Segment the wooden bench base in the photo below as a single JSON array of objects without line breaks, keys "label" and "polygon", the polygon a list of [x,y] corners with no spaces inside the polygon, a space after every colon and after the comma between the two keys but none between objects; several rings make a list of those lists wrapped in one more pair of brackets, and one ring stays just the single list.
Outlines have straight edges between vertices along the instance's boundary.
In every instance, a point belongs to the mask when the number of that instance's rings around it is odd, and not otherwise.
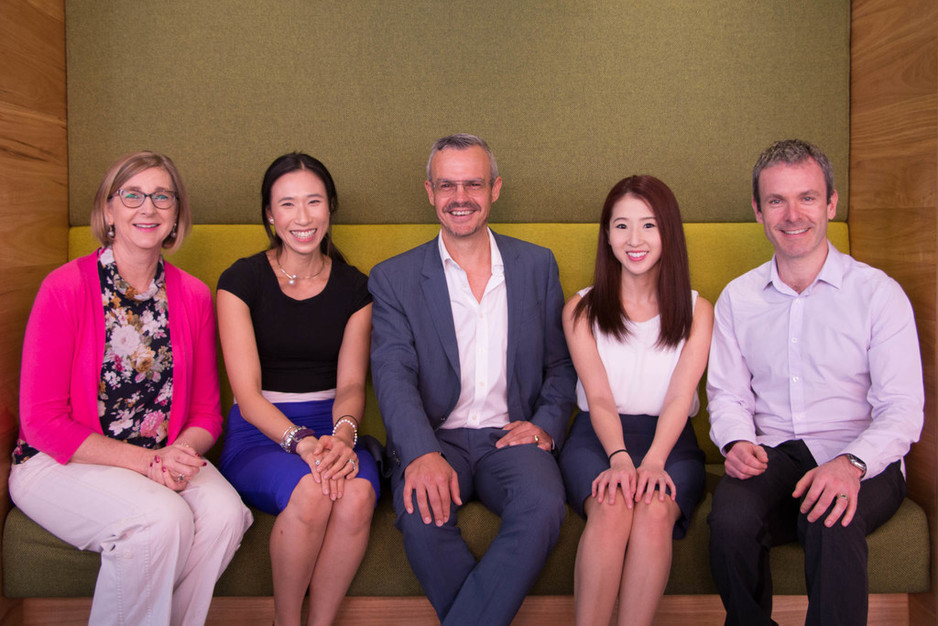
[{"label": "wooden bench base", "polygon": [[[439,624],[435,613],[425,597],[347,597],[336,622],[337,626],[370,626],[374,624],[389,626],[418,626]],[[81,626],[87,623],[92,601],[88,598],[29,598],[13,601],[2,621],[3,625],[41,626],[52,624],[63,626]],[[723,625],[724,613],[719,597],[714,595],[679,595],[663,597],[655,621],[656,626],[684,626],[688,624],[703,626]],[[213,602],[206,625],[229,626],[269,625],[273,617],[273,597],[217,597]],[[568,626],[574,623],[574,605],[572,596],[528,596],[514,622],[513,626]],[[908,594],[874,594],[870,598],[869,626],[894,626],[909,623]],[[773,618],[782,626],[803,625],[807,607],[807,596],[776,596]]]}]

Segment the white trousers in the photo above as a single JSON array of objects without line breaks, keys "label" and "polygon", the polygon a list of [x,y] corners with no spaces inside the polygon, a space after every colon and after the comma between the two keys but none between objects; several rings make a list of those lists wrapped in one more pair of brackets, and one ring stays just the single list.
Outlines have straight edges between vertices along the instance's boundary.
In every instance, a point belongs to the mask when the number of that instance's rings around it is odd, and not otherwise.
[{"label": "white trousers", "polygon": [[215,585],[239,546],[243,534],[254,520],[237,493],[212,464],[204,465],[183,492],[177,493],[133,471],[117,467],[76,463],[60,464],[42,452],[22,464],[12,466],[9,483],[12,500],[28,516],[56,536],[82,550],[90,550],[101,553],[101,565],[97,579],[89,624],[165,625],[204,625]]}]

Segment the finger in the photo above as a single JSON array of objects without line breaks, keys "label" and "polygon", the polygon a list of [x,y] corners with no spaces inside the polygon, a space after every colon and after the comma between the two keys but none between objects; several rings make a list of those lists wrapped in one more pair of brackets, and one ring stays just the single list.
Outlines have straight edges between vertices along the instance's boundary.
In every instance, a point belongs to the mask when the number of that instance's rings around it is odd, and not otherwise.
[{"label": "finger", "polygon": [[798,481],[792,494],[793,498],[800,498],[811,484],[813,481],[816,471],[813,469],[808,472]]},{"label": "finger", "polygon": [[413,503],[413,484],[409,478],[405,478],[405,482],[402,496],[405,509],[408,514],[413,514],[414,510]]},{"label": "finger", "polygon": [[428,495],[426,487],[420,486],[416,491],[417,506],[424,524],[430,524],[432,521],[430,510],[430,506],[428,502]]},{"label": "finger", "polygon": [[331,500],[333,501],[337,500],[340,496],[340,491],[343,481],[338,479],[333,478],[329,480],[330,496]]},{"label": "finger", "polygon": [[676,499],[676,487],[669,475],[666,482],[668,488],[670,491],[670,497],[674,502]]},{"label": "finger", "polygon": [[849,525],[854,517],[857,509],[858,504],[859,494],[857,493],[847,499],[848,503],[847,508],[840,523],[845,527]]},{"label": "finger", "polygon": [[528,424],[529,423],[521,420],[510,422],[501,428],[507,431],[511,431],[517,428]]},{"label": "finger", "polygon": [[[455,472],[453,472],[450,481],[449,487],[452,501],[456,503],[459,507],[463,504],[461,499],[458,478],[458,474]],[[447,520],[448,518],[448,512],[447,514]]]},{"label": "finger", "polygon": [[849,506],[849,498],[840,496],[845,494],[840,494],[833,499],[834,504],[830,513],[824,521],[825,526],[829,528],[833,526],[843,515]]},{"label": "finger", "polygon": [[441,489],[434,485],[429,491],[431,511],[430,513],[435,515],[435,522],[438,527],[442,525],[449,518],[450,501],[448,489]]},{"label": "finger", "polygon": [[753,455],[763,466],[767,465],[768,461],[768,456],[766,450],[760,445],[754,445],[753,448]]}]

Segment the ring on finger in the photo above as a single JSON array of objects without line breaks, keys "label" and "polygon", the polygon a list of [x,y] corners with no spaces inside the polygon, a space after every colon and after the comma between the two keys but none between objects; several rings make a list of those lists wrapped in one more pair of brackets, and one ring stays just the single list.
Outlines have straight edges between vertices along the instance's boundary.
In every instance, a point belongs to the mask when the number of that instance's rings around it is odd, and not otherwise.
[{"label": "ring on finger", "polygon": [[837,496],[837,499],[842,499],[847,500],[848,498],[847,494],[842,493]]},{"label": "ring on finger", "polygon": [[321,464],[321,460],[319,459],[315,459],[315,464],[317,467]]},{"label": "ring on finger", "polygon": [[177,474],[176,478],[177,482],[181,482],[183,481],[185,477],[181,474]]},{"label": "ring on finger", "polygon": [[538,444],[539,442],[539,436],[538,434],[534,434],[534,440],[535,444]]}]

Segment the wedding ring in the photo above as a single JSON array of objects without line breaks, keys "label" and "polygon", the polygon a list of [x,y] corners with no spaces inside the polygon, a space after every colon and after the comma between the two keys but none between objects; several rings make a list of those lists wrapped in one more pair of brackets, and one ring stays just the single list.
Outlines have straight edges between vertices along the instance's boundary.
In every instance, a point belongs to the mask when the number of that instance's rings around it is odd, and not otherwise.
[{"label": "wedding ring", "polygon": [[184,476],[182,474],[178,474],[176,480],[178,481],[176,482],[181,482],[184,480]]},{"label": "wedding ring", "polygon": [[535,444],[538,444],[539,442],[539,437],[536,433],[534,436],[534,440]]},{"label": "wedding ring", "polygon": [[848,498],[847,494],[840,494],[836,497],[839,499],[842,499],[847,500]]},{"label": "wedding ring", "polygon": [[321,464],[321,460],[320,459],[316,459],[315,461],[315,465],[318,466]]}]

